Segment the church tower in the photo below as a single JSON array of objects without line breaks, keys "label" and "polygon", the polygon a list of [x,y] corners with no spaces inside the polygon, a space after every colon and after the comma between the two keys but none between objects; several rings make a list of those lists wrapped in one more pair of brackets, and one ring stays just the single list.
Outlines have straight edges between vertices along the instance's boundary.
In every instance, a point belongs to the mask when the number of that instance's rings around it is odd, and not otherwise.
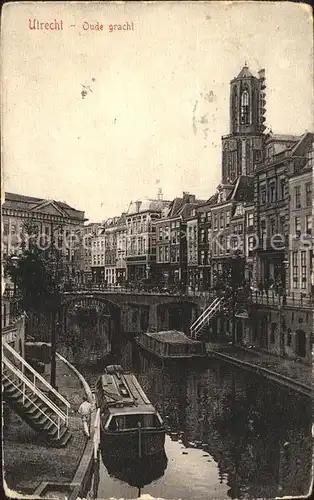
[{"label": "church tower", "polygon": [[263,143],[263,133],[265,129],[265,106],[266,102],[265,97],[265,70],[260,70],[257,77],[252,75],[246,63],[238,76],[230,82],[230,131],[229,135],[222,137],[222,184],[229,184],[236,180],[240,175],[252,175],[254,170],[254,164],[262,159]]}]

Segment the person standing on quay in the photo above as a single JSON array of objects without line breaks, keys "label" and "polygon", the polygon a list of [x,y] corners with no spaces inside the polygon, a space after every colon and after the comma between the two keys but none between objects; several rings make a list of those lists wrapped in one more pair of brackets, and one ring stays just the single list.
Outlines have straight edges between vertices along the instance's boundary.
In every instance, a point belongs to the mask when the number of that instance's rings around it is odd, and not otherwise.
[{"label": "person standing on quay", "polygon": [[77,412],[81,415],[83,423],[83,427],[85,435],[89,438],[90,436],[90,428],[91,420],[92,406],[90,402],[88,400],[87,395],[83,396],[83,401],[80,406]]}]

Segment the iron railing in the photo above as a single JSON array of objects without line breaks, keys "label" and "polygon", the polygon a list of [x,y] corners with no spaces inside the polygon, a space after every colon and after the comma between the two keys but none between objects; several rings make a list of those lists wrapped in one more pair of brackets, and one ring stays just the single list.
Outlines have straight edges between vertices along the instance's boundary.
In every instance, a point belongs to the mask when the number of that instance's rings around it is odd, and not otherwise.
[{"label": "iron railing", "polygon": [[[38,390],[42,398],[44,398],[47,403],[60,417],[67,427],[68,425],[68,419],[70,404],[61,394],[57,391],[30,365],[26,362],[24,358],[17,353],[8,343],[2,340],[2,345],[4,350],[3,355],[3,360],[7,358],[4,351],[8,352],[11,359],[10,364],[16,368],[23,376],[27,378],[28,385],[38,396]],[[58,400],[60,407],[62,404],[65,408],[64,411],[47,397],[43,392],[44,391],[40,388],[43,387]],[[21,366],[22,370],[21,370],[13,364],[13,360]],[[26,376],[27,372],[29,376]]]},{"label": "iron railing", "polygon": [[[141,295],[145,294],[156,295],[168,295],[180,297],[191,297],[204,298],[208,300],[217,298],[217,293],[213,290],[205,290],[203,291],[191,289],[183,289],[174,286],[170,287],[159,287],[151,285],[136,286],[134,285],[109,285],[101,283],[90,283],[85,285],[80,284],[64,292],[65,294],[78,293],[91,293],[95,292],[136,294]],[[268,292],[255,290],[257,291],[251,291],[246,302],[260,303],[265,305],[276,306],[283,305],[304,308],[314,308],[314,297],[311,295],[300,294],[298,297],[293,291],[287,295],[279,294],[272,290]]]},{"label": "iron railing", "polygon": [[265,291],[255,291],[250,293],[250,301],[254,303],[259,304],[279,307],[280,306],[289,306],[308,309],[313,309],[314,303],[314,299],[312,295],[302,295],[296,296],[293,291],[288,295],[282,295],[270,290],[267,294]]},{"label": "iron railing", "polygon": [[140,294],[163,295],[169,295],[187,297],[195,297],[214,298],[217,294],[213,291],[185,290],[187,289],[173,286],[167,287],[160,287],[152,285],[134,286],[136,285],[108,285],[100,283],[92,283],[90,284],[80,284],[70,289],[65,290],[64,294],[79,293],[90,293],[97,292],[118,293]]},{"label": "iron railing", "polygon": [[217,297],[203,312],[196,320],[191,326],[190,330],[191,336],[191,337],[196,339],[198,334],[202,328],[204,326],[208,324],[213,315],[220,311],[224,301],[225,300],[221,297]]},{"label": "iron railing", "polygon": [[[20,370],[3,355],[2,360],[3,366],[7,368],[9,373],[8,375],[4,370],[2,376],[12,384],[22,395],[22,402],[24,406],[26,399],[50,421],[57,428],[58,440],[60,436],[60,431],[62,423],[68,427],[68,415],[65,415],[51,400],[26,377],[21,370]],[[50,412],[38,406],[32,396],[35,395],[45,404],[45,407],[50,409]],[[57,421],[52,418],[52,416],[57,417]],[[29,389],[29,393],[27,393],[27,389]]]}]

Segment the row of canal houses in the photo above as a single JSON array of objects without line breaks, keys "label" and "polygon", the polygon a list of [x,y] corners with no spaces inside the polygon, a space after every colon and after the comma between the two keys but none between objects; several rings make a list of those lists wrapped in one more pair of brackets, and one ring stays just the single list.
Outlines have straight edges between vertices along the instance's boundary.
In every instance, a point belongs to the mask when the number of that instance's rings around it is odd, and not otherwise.
[{"label": "row of canal houses", "polygon": [[[230,130],[228,135],[222,137],[222,158],[221,183],[207,200],[200,200],[187,192],[171,201],[164,200],[160,191],[156,199],[131,202],[125,213],[104,223],[92,244],[97,252],[102,252],[102,257],[94,256],[93,280],[114,284],[124,281],[137,284],[144,281],[191,293],[209,292],[212,288],[214,276],[235,253],[241,255],[245,262],[245,275],[255,296],[256,310],[239,318],[237,322],[237,340],[248,338],[252,345],[256,344],[270,351],[310,359],[312,284],[312,189],[314,133],[306,132],[299,136],[276,134],[265,128],[265,70],[260,70],[256,78],[245,64],[237,77],[230,82]],[[212,334],[230,330],[230,321],[218,316],[212,326]],[[103,243],[96,242],[103,237]]]}]

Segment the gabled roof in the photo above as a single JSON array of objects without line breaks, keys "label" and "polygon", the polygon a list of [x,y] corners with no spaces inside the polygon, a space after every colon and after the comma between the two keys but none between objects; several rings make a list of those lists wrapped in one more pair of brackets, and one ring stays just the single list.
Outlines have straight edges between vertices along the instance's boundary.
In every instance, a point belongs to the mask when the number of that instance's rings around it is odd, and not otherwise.
[{"label": "gabled roof", "polygon": [[84,211],[80,211],[73,208],[66,203],[54,200],[47,200],[40,198],[27,196],[14,193],[7,192],[5,195],[5,200],[3,206],[4,209],[9,209],[25,211],[30,211],[39,213],[49,213],[66,217],[84,220]]},{"label": "gabled roof", "polygon": [[217,203],[218,201],[218,192],[217,192],[209,198],[206,203],[206,205],[213,205]]},{"label": "gabled roof", "polygon": [[250,176],[241,175],[237,180],[234,189],[228,198],[229,199],[235,201],[252,202],[254,199],[254,177]]},{"label": "gabled roof", "polygon": [[168,216],[169,217],[176,215],[177,213],[181,208],[183,204],[183,198],[176,197],[171,203],[169,207],[169,211]]},{"label": "gabled roof", "polygon": [[204,202],[198,201],[199,202],[191,203],[185,203],[179,210],[176,214],[176,216],[180,216],[184,219],[186,219],[191,216],[192,213],[193,212],[191,211]]},{"label": "gabled roof", "polygon": [[[292,155],[298,155],[299,150],[301,150],[303,145],[304,149],[305,148],[313,143],[314,138],[314,134],[309,132],[306,132],[301,136],[296,144],[292,147],[291,152]],[[300,151],[302,156],[303,151]]]}]

